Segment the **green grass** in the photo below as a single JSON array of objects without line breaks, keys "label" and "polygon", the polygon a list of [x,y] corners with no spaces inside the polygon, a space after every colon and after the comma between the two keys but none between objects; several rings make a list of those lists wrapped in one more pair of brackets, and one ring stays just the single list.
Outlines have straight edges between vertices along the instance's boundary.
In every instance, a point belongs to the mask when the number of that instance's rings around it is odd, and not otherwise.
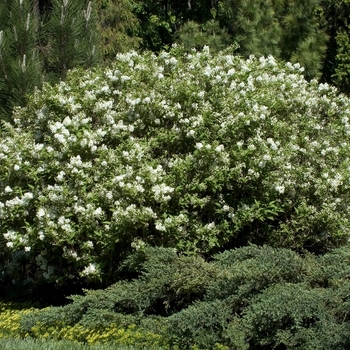
[{"label": "green grass", "polygon": [[3,350],[86,350],[84,349],[96,350],[151,350],[150,348],[127,346],[119,346],[111,344],[97,345],[92,346],[71,342],[73,341],[61,340],[63,341],[45,340],[38,340],[29,338],[25,339],[4,338],[0,340],[0,349]]}]

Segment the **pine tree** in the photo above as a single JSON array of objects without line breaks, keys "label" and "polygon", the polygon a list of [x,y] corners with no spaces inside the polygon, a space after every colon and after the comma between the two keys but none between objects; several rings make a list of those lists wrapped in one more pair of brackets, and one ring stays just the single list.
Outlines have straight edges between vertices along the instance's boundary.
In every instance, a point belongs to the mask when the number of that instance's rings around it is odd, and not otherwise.
[{"label": "pine tree", "polygon": [[68,70],[77,66],[83,66],[87,67],[95,65],[98,61],[98,39],[95,25],[96,21],[95,13],[92,10],[92,4],[83,0],[52,0],[52,11],[50,12],[48,21],[43,24],[42,33],[42,38],[45,40],[44,45],[46,50],[42,50],[44,54],[44,68],[51,76],[63,78]]},{"label": "pine tree", "polygon": [[96,27],[96,15],[92,9],[91,3],[84,0],[54,0],[43,3],[37,0],[2,0],[0,4],[0,119],[11,120],[11,111],[16,106],[24,106],[27,100],[27,96],[33,92],[36,87],[40,87],[44,80],[53,82],[64,77],[68,69],[78,66],[91,67],[99,62],[99,42]]},{"label": "pine tree", "polygon": [[320,26],[318,12],[320,9],[321,0],[262,0],[258,1],[254,0],[224,0],[221,16],[221,20],[228,29],[230,34],[235,38],[240,46],[239,53],[245,56],[252,54],[259,56],[271,54],[277,58],[296,63],[298,62],[305,67],[306,76],[310,78],[319,75],[323,63],[326,50],[327,36],[325,32]]},{"label": "pine tree", "polygon": [[276,18],[273,4],[271,0],[263,1],[249,0],[251,1],[239,0],[227,0],[225,4],[226,10],[226,24],[230,33],[240,45],[240,49],[239,51],[242,55],[247,56],[254,54],[258,56],[271,54],[278,57],[280,53],[279,42],[281,34],[281,27]]},{"label": "pine tree", "polygon": [[225,30],[220,28],[218,21],[211,20],[201,25],[193,21],[189,21],[182,26],[178,32],[178,37],[177,42],[183,45],[185,49],[190,50],[191,48],[202,49],[204,45],[208,45],[212,53],[218,52],[226,47],[230,44],[230,38],[228,34]]},{"label": "pine tree", "polygon": [[43,77],[41,66],[41,62],[36,42],[39,24],[37,18],[35,18],[32,4],[26,0],[3,0],[0,6],[0,23],[2,23],[0,30],[0,115],[8,115],[12,108],[16,105],[23,105],[27,94],[33,91],[33,89],[41,84]]},{"label": "pine tree", "polygon": [[276,12],[278,20],[282,27],[282,34],[280,42],[281,52],[281,58],[290,61],[294,63],[298,62],[305,67],[305,73],[307,77],[319,77],[321,73],[327,47],[328,36],[325,31],[321,28],[319,15],[318,13],[321,9],[321,0],[284,0],[281,4],[280,8]]}]

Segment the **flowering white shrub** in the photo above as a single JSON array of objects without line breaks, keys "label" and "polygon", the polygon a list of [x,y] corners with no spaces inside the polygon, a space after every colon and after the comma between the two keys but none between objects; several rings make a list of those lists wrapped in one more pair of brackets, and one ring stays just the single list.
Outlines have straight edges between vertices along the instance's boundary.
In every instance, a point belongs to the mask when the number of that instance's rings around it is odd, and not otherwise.
[{"label": "flowering white shrub", "polygon": [[134,52],[118,55],[111,68],[95,71],[72,71],[65,82],[53,87],[47,85],[34,96],[28,107],[15,111],[15,126],[6,125],[0,141],[0,227],[3,271],[13,261],[11,254],[21,252],[27,257],[26,274],[62,283],[79,277],[108,280],[129,251],[145,244],[171,246],[180,251],[209,252],[221,246],[233,246],[250,242],[297,248],[305,248],[316,251],[344,243],[349,237],[350,164],[349,121],[350,101],[330,86],[304,80],[300,66],[276,62],[273,57],[242,59],[224,52],[212,57],[207,50],[184,55],[178,47],[157,56],[150,53],[140,55]]}]

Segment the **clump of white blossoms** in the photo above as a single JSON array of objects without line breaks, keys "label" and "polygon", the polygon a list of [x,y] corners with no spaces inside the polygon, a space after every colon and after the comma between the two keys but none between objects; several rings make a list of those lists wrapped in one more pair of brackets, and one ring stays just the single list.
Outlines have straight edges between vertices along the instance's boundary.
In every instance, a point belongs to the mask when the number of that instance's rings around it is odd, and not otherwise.
[{"label": "clump of white blossoms", "polygon": [[[229,242],[231,246],[252,242],[318,251],[341,244],[350,237],[349,209],[350,197],[350,126],[349,122],[350,100],[328,85],[304,80],[301,66],[276,62],[273,57],[241,59],[227,51],[211,57],[209,50],[187,54],[177,48],[167,53],[141,55],[134,52],[120,54],[109,68],[93,71],[72,71],[64,82],[52,87],[47,85],[33,97],[28,106],[14,112],[15,125],[5,125],[0,137],[0,208],[1,262],[5,272],[14,252],[23,251],[30,261],[24,271],[31,271],[32,276],[62,283],[73,278],[103,278],[110,276],[127,254],[138,247],[135,242],[153,245],[171,246],[179,251],[205,252]],[[44,268],[36,263],[42,251],[46,251]]]}]

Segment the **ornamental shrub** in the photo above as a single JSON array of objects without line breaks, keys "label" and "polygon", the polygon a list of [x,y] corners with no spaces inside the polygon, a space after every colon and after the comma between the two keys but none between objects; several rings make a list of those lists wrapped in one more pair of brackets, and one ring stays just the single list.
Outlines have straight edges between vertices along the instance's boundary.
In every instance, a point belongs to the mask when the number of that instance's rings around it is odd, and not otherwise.
[{"label": "ornamental shrub", "polygon": [[22,304],[6,303],[0,302],[0,314],[1,318],[0,325],[0,339],[7,338],[20,338],[23,334],[21,327],[21,320],[24,315],[33,314],[39,310]]},{"label": "ornamental shrub", "polygon": [[77,280],[107,284],[115,281],[121,261],[134,249],[141,249],[146,245],[161,245],[175,248],[181,252],[209,254],[223,248],[240,246],[249,242],[321,252],[346,242],[350,234],[349,213],[349,122],[350,100],[331,86],[306,81],[298,64],[276,62],[272,56],[244,60],[225,51],[212,56],[207,48],[200,52],[183,53],[181,48],[175,47],[169,52],[138,54],[134,52],[118,55],[115,62],[107,69],[71,71],[66,81],[54,86],[46,85],[32,97],[28,106],[14,112],[15,125],[4,124],[0,144],[0,193],[1,245],[0,262],[3,270],[15,283],[45,280],[58,284],[72,283]]},{"label": "ornamental shrub", "polygon": [[206,262],[200,257],[176,255],[171,248],[146,248],[128,259],[126,266],[133,271],[139,271],[139,277],[129,281],[120,281],[103,290],[87,291],[85,295],[71,297],[73,303],[60,307],[53,307],[34,313],[25,314],[21,319],[20,332],[40,338],[45,334],[49,337],[70,337],[82,341],[110,339],[119,344],[128,344],[129,339],[137,344],[150,345],[152,341],[166,348],[177,349],[212,349],[225,348],[242,350],[251,349],[332,349],[347,350],[350,345],[349,255],[350,251],[349,245],[332,251],[322,256],[307,254],[302,255],[285,248],[260,247],[252,245],[214,255],[210,262]]}]

